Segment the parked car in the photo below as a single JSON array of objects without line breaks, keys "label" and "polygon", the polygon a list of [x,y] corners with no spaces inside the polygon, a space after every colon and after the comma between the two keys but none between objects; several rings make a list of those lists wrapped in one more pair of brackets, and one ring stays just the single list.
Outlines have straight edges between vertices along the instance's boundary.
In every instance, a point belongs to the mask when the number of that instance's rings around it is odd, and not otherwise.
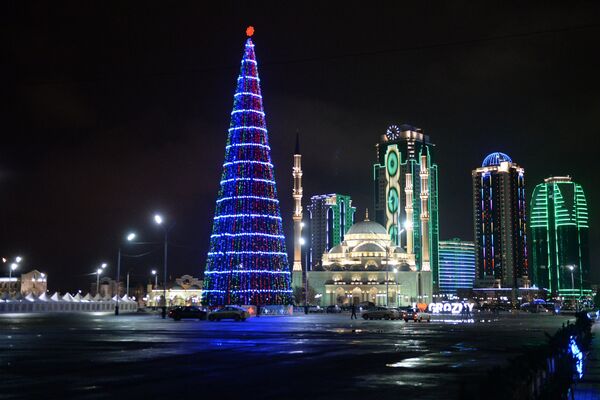
[{"label": "parked car", "polygon": [[208,321],[220,321],[224,319],[231,319],[235,321],[244,321],[251,316],[250,315],[247,310],[241,307],[235,306],[227,306],[213,312],[208,315]]},{"label": "parked car", "polygon": [[326,307],[326,313],[340,313],[342,312],[342,308],[340,306],[336,305],[330,305]]},{"label": "parked car", "polygon": [[194,319],[205,320],[207,316],[207,312],[198,307],[194,306],[180,306],[172,309],[168,312],[168,316],[176,321],[183,319]]},{"label": "parked car", "polygon": [[308,307],[308,312],[311,313],[322,313],[326,310],[318,305],[312,305]]},{"label": "parked car", "polygon": [[411,307],[404,307],[406,308],[402,308],[398,309],[399,312],[402,319],[406,322],[410,320],[417,320],[418,310],[414,309]]},{"label": "parked car", "polygon": [[381,307],[377,307],[373,309],[362,313],[362,317],[366,320],[381,319],[391,320],[400,319],[400,314],[397,309]]}]

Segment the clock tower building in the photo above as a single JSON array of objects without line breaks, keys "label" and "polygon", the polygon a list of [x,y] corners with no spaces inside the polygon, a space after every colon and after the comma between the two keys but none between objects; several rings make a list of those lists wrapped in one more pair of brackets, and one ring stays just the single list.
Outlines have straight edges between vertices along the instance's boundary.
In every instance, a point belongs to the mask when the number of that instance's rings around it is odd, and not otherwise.
[{"label": "clock tower building", "polygon": [[394,245],[405,249],[408,254],[415,254],[417,271],[431,271],[434,290],[439,287],[438,268],[438,245],[439,237],[438,214],[438,169],[433,160],[434,146],[429,140],[429,136],[424,134],[421,129],[407,125],[391,125],[376,146],[377,162],[374,166],[374,219],[386,228]]}]

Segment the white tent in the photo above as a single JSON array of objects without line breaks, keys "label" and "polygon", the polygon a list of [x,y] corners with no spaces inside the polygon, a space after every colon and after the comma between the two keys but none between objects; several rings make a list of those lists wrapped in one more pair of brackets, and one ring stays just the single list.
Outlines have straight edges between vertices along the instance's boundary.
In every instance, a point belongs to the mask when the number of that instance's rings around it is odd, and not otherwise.
[{"label": "white tent", "polygon": [[81,293],[77,293],[74,297],[73,295],[73,301],[80,302],[81,302],[83,298],[82,297],[80,294]]},{"label": "white tent", "polygon": [[45,292],[43,293],[39,296],[38,296],[37,300],[40,301],[46,302],[50,300],[50,299],[46,294]]},{"label": "white tent", "polygon": [[87,293],[83,298],[83,300],[90,301],[94,300],[94,298],[89,294],[91,293]]},{"label": "white tent", "polygon": [[28,293],[26,297],[25,295],[25,299],[31,302],[34,302],[36,300],[35,296],[31,293],[29,293],[29,295]]},{"label": "white tent", "polygon": [[104,301],[111,301],[111,298],[108,294],[101,299]]},{"label": "white tent", "polygon": [[57,292],[56,292],[49,298],[53,301],[56,301],[57,302],[61,300],[60,294]]},{"label": "white tent", "polygon": [[101,301],[102,299],[102,298],[98,292],[93,298],[94,301]]},{"label": "white tent", "polygon": [[67,292],[62,298],[63,301],[71,302],[74,301],[73,297]]}]

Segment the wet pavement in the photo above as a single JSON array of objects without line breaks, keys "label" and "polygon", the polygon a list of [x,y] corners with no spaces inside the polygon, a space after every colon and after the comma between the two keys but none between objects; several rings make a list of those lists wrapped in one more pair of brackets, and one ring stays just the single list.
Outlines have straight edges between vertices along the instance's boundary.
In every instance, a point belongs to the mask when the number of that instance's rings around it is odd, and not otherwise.
[{"label": "wet pavement", "polygon": [[427,323],[396,321],[350,321],[349,315],[299,315],[291,317],[259,317],[243,322],[173,321],[146,314],[113,316],[105,314],[14,314],[0,316],[0,398],[60,398],[97,399],[117,396],[148,399],[169,396],[183,396],[221,393],[220,398],[281,399],[362,399],[376,396],[378,400],[415,396],[421,399],[453,399],[473,385],[493,366],[500,365],[525,347],[546,342],[545,333],[552,334],[566,321],[567,317],[533,314],[480,317],[470,323],[444,318]]}]

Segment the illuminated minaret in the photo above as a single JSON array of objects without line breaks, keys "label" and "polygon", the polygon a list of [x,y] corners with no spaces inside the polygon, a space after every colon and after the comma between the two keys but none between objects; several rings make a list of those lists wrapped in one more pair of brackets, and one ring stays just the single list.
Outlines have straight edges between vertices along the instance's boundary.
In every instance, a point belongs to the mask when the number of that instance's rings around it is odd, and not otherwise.
[{"label": "illuminated minaret", "polygon": [[302,228],[303,224],[302,220],[303,216],[302,207],[302,196],[303,192],[302,185],[302,179],[301,156],[299,146],[299,134],[296,135],[296,144],[294,154],[293,174],[294,184],[293,189],[294,211],[293,215],[294,229],[294,257],[292,273],[292,288],[300,288],[303,286],[302,271],[302,267],[301,246],[305,240],[302,237]]},{"label": "illuminated minaret", "polygon": [[420,217],[421,223],[421,234],[422,242],[421,246],[422,254],[422,270],[427,271],[431,270],[430,259],[430,255],[429,214],[429,189],[430,184],[429,179],[429,174],[427,164],[427,155],[421,155],[420,170],[420,181],[421,193],[420,191],[421,209]]}]

